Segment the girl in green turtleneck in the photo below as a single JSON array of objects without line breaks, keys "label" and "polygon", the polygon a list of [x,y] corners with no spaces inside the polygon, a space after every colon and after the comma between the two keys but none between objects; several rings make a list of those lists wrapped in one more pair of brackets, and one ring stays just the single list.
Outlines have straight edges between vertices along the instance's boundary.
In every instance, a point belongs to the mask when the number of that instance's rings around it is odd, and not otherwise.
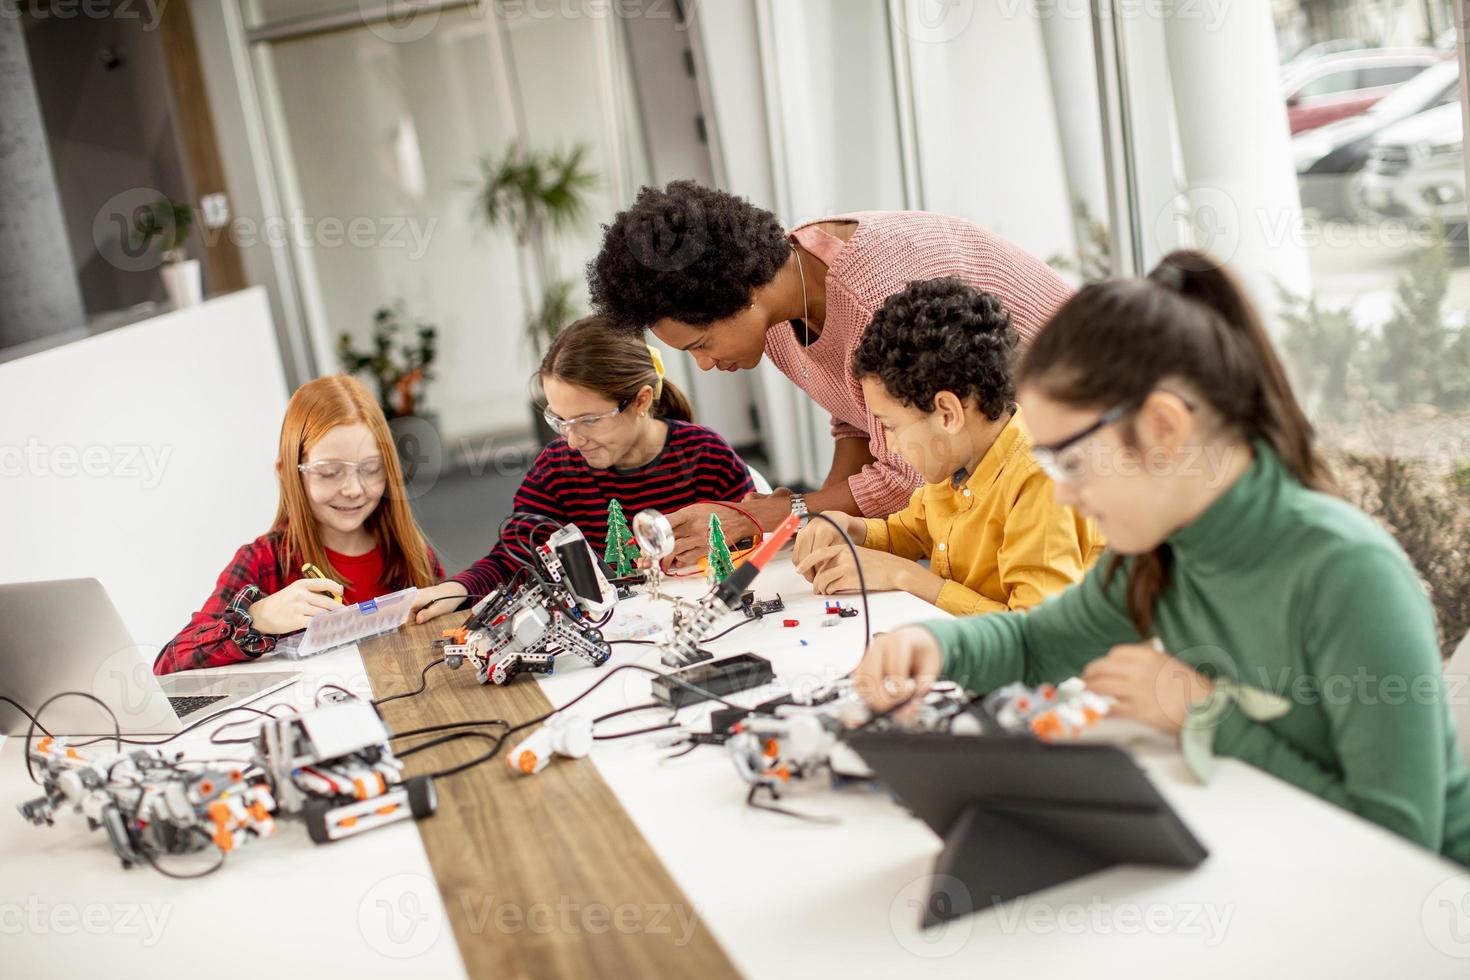
[{"label": "girl in green turtleneck", "polygon": [[1470,863],[1470,787],[1447,708],[1432,609],[1404,553],[1384,530],[1336,496],[1303,414],[1255,311],[1227,272],[1202,253],[1175,252],[1145,280],[1113,280],[1086,287],[1061,308],[1036,339],[1020,369],[1020,394],[1038,461],[1054,478],[1058,501],[1096,519],[1111,548],[1084,581],[1029,611],[932,622],[875,638],[856,673],[860,688],[875,708],[891,708],[942,675],[980,693],[1014,681],[1055,682],[1079,672],[1092,690],[1115,699],[1114,713],[1179,736],[1194,768],[1207,769],[1211,753],[1243,760],[1466,865]]}]

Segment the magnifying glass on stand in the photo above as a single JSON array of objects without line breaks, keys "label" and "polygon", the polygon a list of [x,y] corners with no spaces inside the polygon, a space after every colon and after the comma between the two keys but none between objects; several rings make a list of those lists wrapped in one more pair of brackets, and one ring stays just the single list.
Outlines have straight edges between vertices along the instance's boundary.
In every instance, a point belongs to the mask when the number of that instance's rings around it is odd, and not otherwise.
[{"label": "magnifying glass on stand", "polygon": [[660,511],[646,508],[636,514],[632,523],[634,537],[643,553],[650,559],[646,582],[651,599],[670,598],[661,595],[662,561],[673,554],[676,538],[670,522]]}]

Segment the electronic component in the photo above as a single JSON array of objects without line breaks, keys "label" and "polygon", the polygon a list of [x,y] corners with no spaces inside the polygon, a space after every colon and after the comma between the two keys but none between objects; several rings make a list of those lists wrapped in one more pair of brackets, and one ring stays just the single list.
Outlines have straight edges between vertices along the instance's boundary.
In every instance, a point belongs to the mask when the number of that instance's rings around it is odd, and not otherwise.
[{"label": "electronic component", "polygon": [[91,829],[104,828],[111,848],[126,869],[143,862],[151,864],[158,855],[184,855],[215,847],[225,853],[249,840],[274,834],[276,802],[267,781],[260,774],[248,775],[248,764],[197,766],[183,762],[180,755],[166,756],[160,750],[147,748],[101,754],[91,759],[64,741],[47,736],[37,740],[27,753],[31,765],[40,772],[43,796],[19,805],[20,814],[35,825],[53,825],[57,812],[67,807],[85,816]]},{"label": "electronic component", "polygon": [[195,763],[150,747],[86,757],[77,749],[49,736],[38,739],[27,753],[31,765],[40,770],[44,796],[20,805],[21,815],[35,824],[53,825],[56,813],[66,805],[87,817],[91,827],[105,829],[113,850],[126,868],[141,862],[155,864],[159,855],[183,855],[215,848],[222,856],[249,840],[275,834],[278,816],[301,816],[313,841],[322,844],[410,817],[423,818],[436,811],[435,787],[429,776],[402,779],[402,766],[388,746],[389,733],[373,704],[348,696],[309,711],[278,718],[268,716],[251,744],[255,753],[250,763]]},{"label": "electronic component", "polygon": [[662,663],[672,667],[682,667],[709,657],[698,648],[699,640],[706,636],[721,612],[739,609],[741,596],[771,558],[794,535],[799,523],[795,515],[789,515],[753,553],[722,582],[715,585],[687,615],[677,617],[673,627],[660,645]]},{"label": "electronic component", "polygon": [[580,530],[573,524],[558,530],[534,552],[540,570],[531,566],[527,580],[490,593],[474,606],[471,617],[457,630],[446,631],[445,662],[451,669],[470,659],[480,683],[507,684],[522,672],[549,674],[553,671],[557,654],[567,652],[577,655],[595,667],[605,664],[612,650],[597,627],[616,604],[619,595],[605,577]]},{"label": "electronic component", "polygon": [[1057,685],[1043,684],[1032,688],[1018,682],[993,691],[981,703],[982,709],[1000,730],[1011,732],[1027,732],[1044,741],[1074,738],[1109,714],[1111,703],[1108,698],[1088,691],[1080,678],[1073,677]]},{"label": "electronic component", "polygon": [[584,715],[563,715],[559,713],[549,718],[538,730],[508,753],[506,759],[508,767],[513,771],[525,774],[539,773],[551,760],[555,754],[570,758],[583,758],[590,752],[593,742],[592,721]]},{"label": "electronic component", "polygon": [[278,812],[302,816],[312,841],[320,844],[350,836],[409,817],[422,818],[435,812],[438,797],[429,777],[401,778],[402,764],[387,745],[389,734],[374,705],[354,698],[281,719],[267,718],[255,740],[256,764],[265,771],[275,789]]},{"label": "electronic component", "polygon": [[[702,691],[720,697],[743,690],[761,686],[774,680],[774,672],[768,660],[755,654],[745,653],[693,665],[654,678],[651,685],[653,698],[664,705],[675,709],[709,699]],[[690,690],[691,686],[700,690]]]},{"label": "electronic component", "polygon": [[760,619],[765,616],[784,611],[785,605],[782,598],[778,593],[773,599],[763,600],[757,600],[753,591],[745,591],[741,597],[741,608],[746,618]]}]

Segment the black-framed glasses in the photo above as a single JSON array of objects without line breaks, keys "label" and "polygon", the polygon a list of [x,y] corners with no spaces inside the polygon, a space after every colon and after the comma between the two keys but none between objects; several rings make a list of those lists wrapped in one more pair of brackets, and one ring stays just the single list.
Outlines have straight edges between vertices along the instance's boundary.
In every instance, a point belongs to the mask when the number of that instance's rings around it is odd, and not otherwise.
[{"label": "black-framed glasses", "polygon": [[615,410],[605,413],[585,415],[570,419],[562,419],[547,407],[543,411],[543,418],[553,431],[565,436],[569,430],[576,428],[586,431],[595,431],[604,422],[621,414],[633,400],[630,396],[620,401]]},{"label": "black-framed glasses", "polygon": [[[1043,471],[1057,484],[1078,484],[1086,472],[1083,455],[1068,452],[1099,432],[1141,408],[1146,401],[1145,397],[1116,405],[1108,410],[1095,422],[1066,439],[1044,446],[1032,446],[1031,454]],[[1161,388],[1155,390],[1167,392],[1179,398],[1189,412],[1193,413],[1197,406],[1189,399],[1169,389]]]},{"label": "black-framed glasses", "polygon": [[1122,419],[1141,405],[1142,401],[1129,401],[1115,406],[1107,411],[1095,422],[1066,439],[1044,446],[1032,446],[1031,454],[1043,471],[1056,483],[1076,483],[1084,473],[1083,460],[1075,454],[1062,458],[1068,451],[1107,427]]}]

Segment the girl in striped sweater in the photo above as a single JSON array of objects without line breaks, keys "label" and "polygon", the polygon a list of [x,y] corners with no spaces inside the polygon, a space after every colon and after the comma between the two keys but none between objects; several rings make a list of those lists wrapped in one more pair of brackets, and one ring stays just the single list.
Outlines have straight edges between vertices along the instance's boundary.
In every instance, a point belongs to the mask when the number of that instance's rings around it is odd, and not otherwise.
[{"label": "girl in striped sweater", "polygon": [[[543,450],[515,494],[514,509],[577,525],[599,555],[606,546],[608,504],[616,499],[629,517],[647,507],[669,512],[700,501],[737,501],[754,489],[747,466],[721,436],[692,422],[691,404],[675,385],[665,380],[659,353],[628,332],[616,330],[600,318],[586,317],[557,335],[538,370],[548,423],[562,435]],[[488,555],[440,585],[418,592],[419,623],[460,608],[466,596],[476,600],[506,581],[529,556],[530,523],[512,520]]]}]

